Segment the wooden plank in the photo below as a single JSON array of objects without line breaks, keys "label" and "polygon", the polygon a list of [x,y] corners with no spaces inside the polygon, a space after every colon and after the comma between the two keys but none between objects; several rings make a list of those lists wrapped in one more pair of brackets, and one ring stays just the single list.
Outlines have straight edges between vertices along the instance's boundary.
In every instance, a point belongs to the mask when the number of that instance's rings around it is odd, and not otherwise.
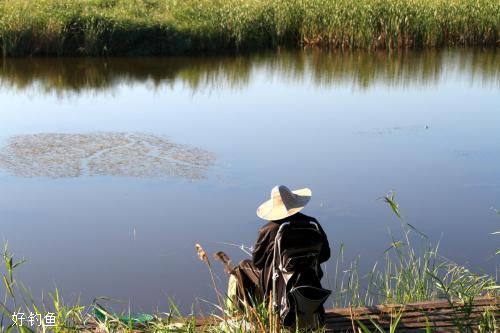
[{"label": "wooden plank", "polygon": [[[380,305],[376,305],[371,307],[362,307],[352,308],[352,312],[354,315],[358,314],[388,312],[396,312],[403,306],[399,304],[384,304]],[[423,310],[433,310],[443,308],[450,308],[450,305],[447,300],[435,300],[437,301],[416,302],[407,304],[404,309]],[[490,297],[478,297],[473,302],[474,306],[489,305],[499,305],[500,298]],[[331,308],[326,310],[327,315],[331,313],[343,316],[350,316],[351,310],[348,308]],[[461,306],[460,302],[454,302],[454,306]]]},{"label": "wooden plank", "polygon": [[402,329],[407,329],[417,331],[429,325],[436,331],[436,329],[447,331],[453,330],[456,326],[455,320],[461,316],[467,316],[467,321],[471,324],[478,321],[486,310],[489,310],[499,314],[499,298],[491,297],[482,297],[474,300],[472,308],[470,312],[466,313],[462,303],[456,302],[453,303],[453,307],[445,300],[441,300],[425,302],[418,302],[407,304],[403,309],[402,305],[395,304],[379,305],[371,307],[347,308],[335,308],[326,310],[325,324],[327,332],[352,332],[352,319],[357,327],[357,319],[370,328],[375,328],[371,320],[384,328],[388,328],[391,322],[391,318],[394,319],[399,311],[403,310],[398,326],[398,332]]},{"label": "wooden plank", "polygon": [[[452,320],[457,317],[463,317],[466,315],[461,312],[456,312],[451,309],[447,309],[434,312],[412,312],[408,313],[402,312],[400,320],[409,322],[412,321],[425,321],[425,318],[434,319],[448,320]],[[367,321],[371,319],[378,321],[386,321],[390,322],[391,318],[394,319],[397,315],[383,314],[376,315],[366,315],[355,317],[353,317],[354,320]],[[347,322],[351,322],[351,318],[343,316],[344,317],[331,317],[327,316],[325,319],[326,322],[331,324]],[[475,308],[469,313],[467,315],[470,318],[476,318],[481,316],[489,307],[482,307],[480,308]]]},{"label": "wooden plank", "polygon": [[[445,300],[434,300],[436,301],[416,302],[407,304],[404,308],[399,323],[399,327],[409,332],[416,332],[426,327],[428,320],[435,333],[440,330],[449,331],[456,327],[454,320],[456,317],[462,315],[463,304],[456,302],[453,303],[454,308]],[[380,325],[384,328],[388,328],[391,322],[391,318],[395,317],[396,313],[402,309],[402,305],[396,304],[384,304],[370,307],[346,308],[335,308],[327,309],[325,317],[326,332],[352,332],[352,327],[351,312],[355,323],[359,320],[366,325],[373,328],[370,318]],[[479,297],[474,300],[471,311],[468,315],[470,321],[477,321],[487,309],[493,312],[500,316],[499,310],[500,298],[496,297]],[[205,317],[196,317],[196,326],[217,325],[221,320],[212,316]]]},{"label": "wooden plank", "polygon": [[[403,311],[401,315],[402,318],[406,318],[421,317],[427,315],[432,315],[451,316],[465,313],[459,309],[453,309],[439,309],[435,311],[408,311],[410,312]],[[397,313],[373,313],[369,314],[368,313],[364,314],[353,315],[353,318],[360,320],[370,318],[395,318],[397,315]],[[483,313],[488,310],[494,310],[497,308],[492,306],[482,306],[478,307],[473,307],[470,311],[471,314],[476,313]],[[350,321],[351,316],[345,316],[331,315],[327,314],[326,319],[332,322],[345,320],[345,318],[349,318]]]}]

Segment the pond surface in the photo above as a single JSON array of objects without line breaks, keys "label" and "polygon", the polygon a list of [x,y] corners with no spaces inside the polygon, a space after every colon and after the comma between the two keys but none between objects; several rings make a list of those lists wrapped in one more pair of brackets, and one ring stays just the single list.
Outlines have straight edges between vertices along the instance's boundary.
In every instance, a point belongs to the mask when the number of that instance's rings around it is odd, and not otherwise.
[{"label": "pond surface", "polygon": [[[268,198],[272,186],[283,183],[292,188],[311,187],[314,196],[304,213],[318,217],[327,233],[334,253],[344,243],[346,263],[359,255],[361,270],[369,270],[375,261],[381,259],[391,240],[388,228],[397,232],[399,223],[385,203],[378,199],[393,189],[405,218],[440,245],[442,255],[474,269],[494,273],[498,262],[493,255],[498,246],[498,238],[489,234],[500,227],[500,218],[492,208],[500,208],[500,56],[494,51],[458,50],[396,54],[290,52],[234,57],[110,59],[6,59],[0,64],[0,236],[18,256],[26,256],[30,261],[18,269],[18,276],[37,298],[58,287],[69,301],[80,295],[85,303],[97,296],[108,296],[136,309],[165,311],[170,296],[185,310],[198,299],[215,300],[208,271],[195,256],[194,243],[201,243],[210,254],[222,249],[237,261],[247,256],[237,245],[252,246],[262,221],[255,216],[256,207]],[[332,280],[335,259],[330,260],[325,269]],[[221,287],[226,282],[221,269],[216,268]]]}]

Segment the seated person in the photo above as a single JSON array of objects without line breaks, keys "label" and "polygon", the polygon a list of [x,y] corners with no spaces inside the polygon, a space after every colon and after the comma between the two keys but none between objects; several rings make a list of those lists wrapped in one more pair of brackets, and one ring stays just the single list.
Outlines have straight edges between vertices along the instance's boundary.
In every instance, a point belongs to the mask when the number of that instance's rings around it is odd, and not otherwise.
[{"label": "seated person", "polygon": [[[228,293],[232,302],[240,305],[248,304],[264,302],[268,303],[273,291],[273,261],[275,240],[281,225],[288,222],[292,225],[303,223],[315,222],[318,228],[318,233],[320,240],[320,248],[313,276],[308,275],[299,282],[321,288],[320,280],[323,275],[320,264],[328,260],[330,256],[330,249],[326,235],[316,219],[300,212],[310,200],[312,191],[308,188],[292,191],[285,186],[275,186],[271,192],[271,199],[263,203],[257,210],[257,216],[269,222],[260,228],[256,244],[252,254],[252,260],[243,260],[231,273]],[[322,303],[319,312],[323,313]]]}]

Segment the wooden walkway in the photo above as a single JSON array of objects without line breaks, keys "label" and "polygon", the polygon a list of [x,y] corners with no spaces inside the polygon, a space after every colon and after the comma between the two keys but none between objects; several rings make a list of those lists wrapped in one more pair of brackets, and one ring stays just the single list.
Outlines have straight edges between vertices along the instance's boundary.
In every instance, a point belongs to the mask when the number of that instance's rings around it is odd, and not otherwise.
[{"label": "wooden walkway", "polygon": [[398,332],[421,332],[427,327],[428,322],[433,332],[453,332],[458,331],[457,322],[470,325],[469,327],[476,327],[485,312],[493,313],[499,319],[499,304],[500,298],[496,297],[482,297],[475,299],[472,306],[465,306],[457,302],[451,304],[445,300],[429,301],[425,302],[411,303],[405,306],[397,305],[379,305],[371,307],[349,308],[334,308],[326,310],[326,326],[327,332],[353,332],[353,327],[358,328],[358,320],[369,328],[374,329],[373,321],[385,329],[388,329],[392,320],[399,314],[402,314],[398,324]]},{"label": "wooden walkway", "polygon": [[[346,308],[331,308],[326,310],[326,332],[359,333],[359,321],[369,328],[373,332],[377,332],[374,322],[388,332],[391,322],[401,313],[401,317],[397,326],[397,332],[425,332],[426,326],[430,326],[432,332],[459,332],[457,321],[474,329],[465,332],[477,332],[477,326],[485,313],[493,314],[496,318],[500,318],[500,297],[477,297],[471,306],[465,306],[457,302],[450,304],[445,300],[411,303],[404,306],[398,305],[378,305],[370,307]],[[207,326],[218,325],[222,323],[220,317],[210,316],[194,317],[195,325],[205,332]],[[85,325],[83,332],[98,332],[98,323],[93,316]],[[145,325],[138,325],[137,329],[133,329],[132,332],[146,332],[141,327]],[[194,320],[192,318],[186,318],[177,322],[180,324]]]},{"label": "wooden walkway", "polygon": [[[430,301],[410,303],[404,306],[387,304],[369,307],[347,308],[334,308],[326,309],[326,332],[359,333],[358,328],[360,328],[358,321],[364,324],[373,332],[378,332],[373,323],[374,322],[388,332],[392,321],[401,313],[401,317],[397,326],[397,332],[411,333],[418,332],[424,332],[428,324],[433,332],[460,332],[456,322],[476,328],[483,315],[487,312],[493,314],[496,318],[500,318],[500,297],[477,297],[471,306],[465,306],[456,301],[452,304],[445,300]],[[196,326],[216,325],[220,323],[219,319],[212,317],[196,318]]]}]

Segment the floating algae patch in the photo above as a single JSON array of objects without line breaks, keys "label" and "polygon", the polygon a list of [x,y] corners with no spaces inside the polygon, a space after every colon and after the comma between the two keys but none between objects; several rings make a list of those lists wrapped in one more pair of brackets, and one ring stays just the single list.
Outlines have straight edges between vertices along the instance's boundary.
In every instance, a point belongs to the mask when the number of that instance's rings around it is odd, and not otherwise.
[{"label": "floating algae patch", "polygon": [[6,145],[0,149],[0,167],[15,175],[25,177],[41,177],[60,178],[86,176],[112,176],[149,178],[172,177],[178,177],[193,180],[204,178],[207,170],[215,162],[215,154],[193,146],[177,144],[164,137],[138,133],[102,133],[72,134],[49,133],[15,136],[9,139]]}]

